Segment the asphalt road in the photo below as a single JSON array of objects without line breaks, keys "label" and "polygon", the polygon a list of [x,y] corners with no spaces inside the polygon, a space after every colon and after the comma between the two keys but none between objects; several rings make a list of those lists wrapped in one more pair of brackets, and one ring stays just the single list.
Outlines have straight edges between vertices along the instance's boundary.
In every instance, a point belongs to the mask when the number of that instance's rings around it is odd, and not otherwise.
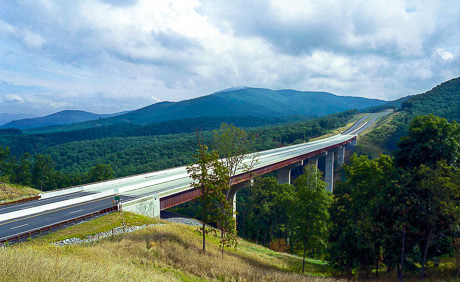
[{"label": "asphalt road", "polygon": [[[17,234],[21,234],[58,223],[91,213],[113,206],[114,197],[110,196],[79,204],[73,205],[28,216],[18,218],[6,221],[0,222],[0,241],[13,236]],[[121,196],[120,198],[121,202],[133,199],[133,197]]]}]

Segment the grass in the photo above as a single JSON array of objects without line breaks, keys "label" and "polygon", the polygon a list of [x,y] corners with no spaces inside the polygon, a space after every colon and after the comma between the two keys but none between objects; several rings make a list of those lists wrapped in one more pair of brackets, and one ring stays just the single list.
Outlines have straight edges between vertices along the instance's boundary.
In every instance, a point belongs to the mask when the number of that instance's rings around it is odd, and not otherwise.
[{"label": "grass", "polygon": [[17,184],[12,184],[6,183],[7,187],[3,186],[6,184],[0,183],[0,201],[12,201],[25,197],[34,196],[38,195],[41,191],[36,189],[25,186],[24,186]]},{"label": "grass", "polygon": [[[218,245],[219,237],[215,235],[208,235],[206,254],[202,254],[201,235],[196,232],[196,227],[172,223],[145,228],[136,232],[99,240],[95,243],[75,246],[57,247],[48,243],[65,238],[85,236],[97,232],[110,230],[113,226],[122,224],[119,212],[80,224],[22,244],[17,244],[0,251],[0,277],[7,281],[79,281],[83,280],[94,281],[194,281],[206,280],[281,281],[303,281],[328,280],[328,278],[314,277],[327,275],[329,266],[319,261],[308,260],[307,267],[308,275],[300,275],[302,261],[300,257],[274,251],[244,240],[240,239],[238,249],[226,249],[223,260]],[[140,224],[158,222],[158,221],[125,212],[125,221],[129,224]]]}]

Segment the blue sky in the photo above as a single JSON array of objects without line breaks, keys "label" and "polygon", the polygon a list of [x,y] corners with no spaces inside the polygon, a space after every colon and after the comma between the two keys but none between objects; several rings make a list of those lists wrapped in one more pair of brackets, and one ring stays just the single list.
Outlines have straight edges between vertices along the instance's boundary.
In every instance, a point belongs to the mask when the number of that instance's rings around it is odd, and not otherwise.
[{"label": "blue sky", "polygon": [[409,1],[397,0],[375,1],[342,1],[338,0],[310,1],[285,0],[225,1],[218,0],[140,1],[132,0],[104,1],[2,0],[0,6],[0,113],[44,115],[67,109],[77,109],[100,113],[109,113],[135,109],[160,101],[177,101],[205,95],[234,86],[262,87],[276,89],[314,90],[331,92],[339,95],[358,96],[391,100],[407,95],[421,93],[442,82],[460,75],[460,1]]}]

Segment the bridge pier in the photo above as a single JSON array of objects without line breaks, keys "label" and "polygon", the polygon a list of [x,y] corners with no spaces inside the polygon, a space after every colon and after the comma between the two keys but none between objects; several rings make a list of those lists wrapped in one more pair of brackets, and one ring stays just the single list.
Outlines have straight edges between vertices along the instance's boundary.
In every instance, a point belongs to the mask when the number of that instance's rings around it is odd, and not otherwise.
[{"label": "bridge pier", "polygon": [[233,215],[236,221],[236,200],[237,192],[242,189],[250,187],[253,183],[253,179],[251,179],[231,186],[230,189],[227,194],[227,201],[231,201],[233,209]]},{"label": "bridge pier", "polygon": [[335,150],[330,150],[332,151],[328,151],[326,157],[325,176],[325,182],[329,185],[326,187],[326,191],[333,192],[334,178],[333,180],[334,168],[334,156]]},{"label": "bridge pier", "polygon": [[303,164],[303,160],[298,162],[297,162],[290,165],[277,170],[277,176],[279,185],[280,184],[291,184],[291,170],[296,167],[304,165]]},{"label": "bridge pier", "polygon": [[344,163],[345,151],[345,147],[344,145],[340,147],[337,150],[337,164],[338,166],[342,166]]}]

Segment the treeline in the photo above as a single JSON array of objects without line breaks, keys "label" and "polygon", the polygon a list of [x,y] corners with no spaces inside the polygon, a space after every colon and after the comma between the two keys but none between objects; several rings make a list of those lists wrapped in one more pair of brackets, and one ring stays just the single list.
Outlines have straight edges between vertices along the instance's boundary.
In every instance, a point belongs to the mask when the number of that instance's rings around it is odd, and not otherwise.
[{"label": "treeline", "polygon": [[[193,161],[192,155],[196,147],[196,138],[194,133],[182,133],[178,134],[101,138],[93,140],[88,140],[65,142],[58,145],[51,145],[52,136],[62,136],[57,134],[5,136],[0,136],[0,144],[9,147],[12,155],[18,158],[25,153],[35,156],[40,154],[51,156],[55,169],[68,175],[76,175],[85,173],[88,169],[101,163],[111,165],[116,177],[126,176],[151,171],[185,165]],[[326,133],[333,129],[344,125],[357,114],[356,109],[316,119],[286,122],[281,124],[250,128],[246,129],[249,133],[255,136],[256,142],[255,150],[263,150],[306,141],[312,138]],[[209,143],[213,133],[209,130],[203,132],[205,141]],[[72,132],[62,134],[71,140]],[[193,127],[193,131],[199,128],[204,129],[197,124]],[[213,127],[218,128],[217,119]]]},{"label": "treeline", "polygon": [[[333,200],[329,210],[330,218],[326,215],[317,218],[310,226],[322,225],[327,220],[326,228],[321,232],[310,234],[307,243],[299,239],[299,231],[293,223],[298,207],[293,208],[293,202],[300,186],[296,181],[293,185],[277,183],[277,179],[273,176],[256,179],[254,185],[249,189],[243,189],[238,193],[237,218],[239,235],[276,250],[296,252],[303,246],[307,246],[306,252],[309,256],[324,259],[347,277],[351,277],[355,274],[366,277],[373,275],[378,276],[382,271],[393,272],[401,279],[404,272],[418,272],[421,278],[425,276],[427,266],[437,266],[447,259],[451,266],[444,275],[449,279],[460,276],[460,212],[458,205],[460,198],[460,125],[455,122],[449,123],[444,119],[430,115],[416,117],[411,124],[407,136],[402,137],[399,143],[399,150],[394,159],[385,155],[371,161],[365,156],[353,156],[349,164],[344,165],[345,176],[346,180],[336,182]],[[193,210],[189,204],[188,213]],[[439,274],[443,270],[435,269]]]},{"label": "treeline", "polygon": [[55,169],[55,163],[49,155],[38,155],[33,157],[27,153],[17,158],[11,156],[8,148],[0,147],[0,182],[14,183],[32,187],[44,191],[90,183],[101,181],[113,178],[114,173],[110,165],[104,164],[99,164],[90,168],[87,172],[82,173],[66,174]]}]

